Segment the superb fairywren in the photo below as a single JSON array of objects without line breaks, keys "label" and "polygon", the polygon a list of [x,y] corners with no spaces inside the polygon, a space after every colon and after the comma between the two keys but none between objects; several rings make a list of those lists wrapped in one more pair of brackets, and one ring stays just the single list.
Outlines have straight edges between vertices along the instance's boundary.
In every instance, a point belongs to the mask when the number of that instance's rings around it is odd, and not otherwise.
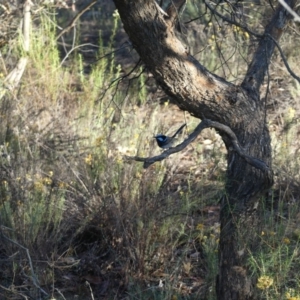
[{"label": "superb fairywren", "polygon": [[156,139],[157,143],[160,148],[167,149],[171,148],[175,141],[175,137],[179,134],[186,125],[187,124],[183,124],[176,132],[173,136],[169,137],[162,134],[158,134],[155,136],[153,137]]}]

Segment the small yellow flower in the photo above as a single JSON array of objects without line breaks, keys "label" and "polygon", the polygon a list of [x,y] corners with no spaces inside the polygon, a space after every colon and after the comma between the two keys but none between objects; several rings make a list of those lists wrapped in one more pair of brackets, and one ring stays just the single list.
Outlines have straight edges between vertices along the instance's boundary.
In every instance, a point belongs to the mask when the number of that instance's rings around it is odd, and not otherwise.
[{"label": "small yellow flower", "polygon": [[96,138],[95,143],[95,145],[99,147],[99,145],[100,147],[103,141],[103,137],[102,136],[98,136],[100,137]]},{"label": "small yellow flower", "polygon": [[52,183],[52,179],[47,177],[45,177],[42,179],[42,183],[46,185],[51,185]]},{"label": "small yellow flower", "polygon": [[244,32],[244,37],[247,39],[249,39],[249,34],[246,32]]},{"label": "small yellow flower", "polygon": [[59,185],[59,188],[63,189],[67,187],[67,184],[64,182],[59,182],[58,187]]},{"label": "small yellow flower", "polygon": [[142,173],[138,172],[136,174],[136,178],[139,179],[143,178],[142,177]]},{"label": "small yellow flower", "polygon": [[290,245],[290,239],[288,238],[284,238],[283,241],[283,243],[288,245],[289,243]]},{"label": "small yellow flower", "polygon": [[204,228],[205,227],[204,224],[200,223],[198,225],[197,223],[196,229],[200,231],[202,231]]},{"label": "small yellow flower", "polygon": [[116,163],[119,165],[121,165],[123,162],[122,157],[118,156],[117,157]]},{"label": "small yellow flower", "polygon": [[90,154],[85,158],[85,162],[86,164],[91,166],[93,161],[93,159],[92,154]]},{"label": "small yellow flower", "polygon": [[291,121],[295,116],[296,110],[294,108],[290,107],[289,106],[288,113],[289,113],[288,117]]},{"label": "small yellow flower", "polygon": [[256,287],[262,290],[264,290],[270,288],[270,285],[271,287],[273,283],[273,279],[271,277],[264,275],[259,278]]},{"label": "small yellow flower", "polygon": [[300,296],[296,294],[295,290],[294,289],[290,289],[288,290],[290,291],[286,292],[285,297],[286,300],[300,300]]},{"label": "small yellow flower", "polygon": [[286,300],[299,300],[300,298],[298,297],[291,296],[288,292],[286,295]]},{"label": "small yellow flower", "polygon": [[39,192],[43,192],[44,190],[44,186],[42,182],[40,181],[36,181],[34,184],[34,186],[35,190]]}]

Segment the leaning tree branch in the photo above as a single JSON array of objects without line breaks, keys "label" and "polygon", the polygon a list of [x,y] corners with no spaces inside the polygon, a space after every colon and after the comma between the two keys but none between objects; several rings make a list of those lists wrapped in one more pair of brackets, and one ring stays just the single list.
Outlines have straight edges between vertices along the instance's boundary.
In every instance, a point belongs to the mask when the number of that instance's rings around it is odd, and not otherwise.
[{"label": "leaning tree branch", "polygon": [[[207,0],[204,1],[204,2],[208,9],[214,14],[220,18],[224,21],[228,23],[236,26],[240,28],[244,31],[257,38],[261,39],[265,37],[267,37],[271,39],[275,44],[275,45],[280,53],[281,57],[286,68],[292,77],[295,78],[300,84],[300,77],[299,77],[294,73],[290,67],[282,50],[280,46],[274,37],[268,33],[265,33],[265,35],[261,34],[259,34],[249,29],[248,27],[241,24],[240,23],[225,16],[212,7]],[[284,7],[291,13],[289,9],[286,6],[287,6],[285,3]],[[282,5],[283,0],[279,0],[279,1]],[[300,17],[293,11],[294,12],[293,17],[295,13],[296,14],[300,20]]]},{"label": "leaning tree branch", "polygon": [[143,168],[147,168],[156,162],[161,161],[173,154],[178,152],[186,148],[189,144],[193,142],[203,129],[211,127],[216,129],[226,134],[230,140],[235,151],[248,163],[252,166],[264,172],[269,172],[270,170],[269,166],[261,160],[253,157],[245,153],[245,150],[241,146],[235,134],[231,129],[231,128],[225,125],[218,122],[207,119],[203,119],[189,136],[181,143],[175,147],[173,147],[165,151],[161,154],[157,156],[145,158],[136,156],[123,156],[127,160],[132,160],[137,161],[144,162]]},{"label": "leaning tree branch", "polygon": [[[283,6],[279,4],[271,20],[265,29],[264,36],[260,41],[252,60],[250,64],[246,75],[241,85],[245,89],[255,92],[258,99],[260,86],[262,85],[265,75],[269,66],[270,60],[274,51],[275,45],[274,41],[278,41],[282,35],[284,27],[287,22],[290,18],[290,14],[288,12]],[[292,9],[295,5],[297,0],[286,0],[286,2]]]}]

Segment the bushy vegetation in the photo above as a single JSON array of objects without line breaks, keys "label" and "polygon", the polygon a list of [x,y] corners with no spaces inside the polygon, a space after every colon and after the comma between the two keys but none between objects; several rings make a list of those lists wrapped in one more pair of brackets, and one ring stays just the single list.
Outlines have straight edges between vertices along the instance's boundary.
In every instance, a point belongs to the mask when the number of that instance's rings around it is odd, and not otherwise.
[{"label": "bushy vegetation", "polygon": [[[146,299],[215,299],[215,281],[217,273],[217,259],[219,228],[219,199],[222,194],[226,167],[226,152],[219,136],[212,130],[206,130],[196,142],[184,151],[145,170],[140,163],[129,163],[123,159],[124,155],[150,156],[160,152],[153,139],[153,133],[175,131],[180,124],[187,122],[191,131],[198,121],[182,113],[167,100],[160,103],[154,100],[160,91],[154,92],[149,74],[140,66],[127,78],[120,79],[128,68],[117,61],[114,53],[105,55],[115,47],[115,36],[121,28],[117,13],[111,16],[111,38],[103,42],[100,35],[96,59],[91,65],[77,48],[75,40],[72,51],[62,52],[56,40],[56,20],[53,15],[40,13],[38,25],[32,32],[28,66],[18,91],[8,92],[0,100],[0,151],[0,255],[1,259],[0,278],[0,294],[2,299],[75,299]],[[276,183],[264,202],[264,212],[261,218],[261,235],[257,237],[258,243],[257,252],[251,254],[250,266],[257,281],[257,291],[262,299],[300,299],[299,260],[300,255],[299,200],[299,145],[297,138],[299,131],[299,86],[289,76],[277,57],[269,73],[272,77],[269,99],[269,120],[273,141]],[[201,40],[206,46],[194,55],[211,70],[238,80],[247,65],[247,46],[252,42],[247,34],[239,29],[231,27],[221,29],[210,20],[205,20]],[[5,47],[0,72],[2,82],[7,74],[6,63],[22,54],[21,40]],[[283,45],[287,49],[293,49],[297,42],[286,38]],[[292,68],[296,66],[296,53],[290,51],[290,63]],[[218,54],[220,49],[224,50],[223,65]],[[189,5],[186,12],[195,13]],[[190,42],[195,43],[194,36],[189,36]]]}]

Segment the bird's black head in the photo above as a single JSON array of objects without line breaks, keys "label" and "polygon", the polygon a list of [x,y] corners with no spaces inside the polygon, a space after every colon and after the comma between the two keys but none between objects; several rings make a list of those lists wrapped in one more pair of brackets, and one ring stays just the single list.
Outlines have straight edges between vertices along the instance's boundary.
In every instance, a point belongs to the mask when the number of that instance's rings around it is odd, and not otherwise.
[{"label": "bird's black head", "polygon": [[153,137],[156,139],[156,140],[159,147],[164,148],[165,148],[165,147],[168,143],[169,141],[167,140],[169,140],[167,136],[160,134],[157,135]]}]

